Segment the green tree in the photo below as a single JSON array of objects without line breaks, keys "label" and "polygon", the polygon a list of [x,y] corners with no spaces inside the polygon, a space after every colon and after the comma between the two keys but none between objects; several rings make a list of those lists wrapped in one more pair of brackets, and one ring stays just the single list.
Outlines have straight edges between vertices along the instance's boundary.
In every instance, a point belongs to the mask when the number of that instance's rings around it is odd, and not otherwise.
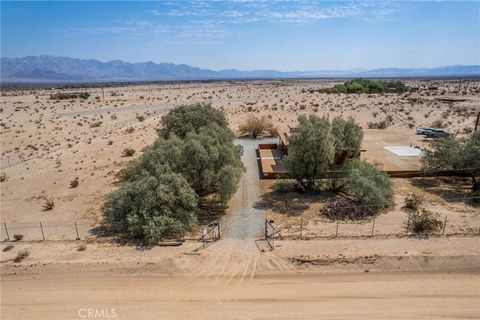
[{"label": "green tree", "polygon": [[456,170],[459,176],[464,175],[469,176],[472,180],[472,191],[480,191],[480,130],[467,137],[457,138],[452,136],[436,139],[431,142],[428,148],[424,150],[424,155],[422,159],[422,165],[425,170]]},{"label": "green tree", "polygon": [[210,124],[216,124],[229,132],[227,120],[222,112],[213,108],[210,104],[198,103],[197,104],[180,106],[170,110],[167,114],[162,117],[161,122],[162,127],[159,131],[160,136],[167,138],[173,134],[183,139],[190,132],[198,132],[200,128]]},{"label": "green tree", "polygon": [[353,119],[345,120],[339,116],[334,118],[332,122],[332,126],[331,130],[334,138],[334,151],[337,156],[345,152],[348,157],[354,156],[359,154],[363,138],[363,130],[359,125],[355,123]]},{"label": "green tree", "polygon": [[309,117],[303,116],[299,116],[299,124],[297,130],[289,137],[289,144],[288,155],[284,161],[293,174],[296,179],[305,190],[312,190],[315,186],[315,180],[325,178],[325,172],[331,167],[334,162],[334,138],[331,131],[331,126],[328,118],[321,118],[315,115],[310,115]]},{"label": "green tree", "polygon": [[110,221],[121,224],[124,229],[148,243],[155,243],[166,238],[182,236],[196,221],[197,196],[184,177],[163,166],[156,166],[153,172],[143,172],[135,180],[125,183],[117,190],[109,194],[105,207],[105,215]]},{"label": "green tree", "polygon": [[393,192],[391,180],[385,172],[380,170],[375,166],[365,161],[355,159],[347,162],[344,166],[345,173],[344,178],[345,183],[343,191],[355,200],[363,205],[368,205],[375,209],[379,209],[387,207],[390,203],[393,197]]},{"label": "green tree", "polygon": [[169,139],[158,139],[151,148],[144,153],[133,166],[126,171],[125,179],[130,181],[135,179],[144,171],[152,174],[160,164],[182,175],[200,198],[212,197],[223,205],[228,201],[235,191],[244,168],[240,158],[243,151],[241,147],[234,145],[231,136],[226,134],[224,129],[215,124],[211,124],[199,129],[199,133],[189,132],[183,140],[173,134]]}]

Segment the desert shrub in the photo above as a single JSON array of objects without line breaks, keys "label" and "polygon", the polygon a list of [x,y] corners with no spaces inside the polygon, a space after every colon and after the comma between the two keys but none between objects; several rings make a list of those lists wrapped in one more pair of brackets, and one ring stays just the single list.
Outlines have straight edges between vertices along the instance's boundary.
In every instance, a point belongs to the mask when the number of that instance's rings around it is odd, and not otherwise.
[{"label": "desert shrub", "polygon": [[423,168],[427,170],[454,170],[460,176],[469,176],[472,180],[472,191],[476,191],[480,190],[480,130],[466,137],[457,138],[451,135],[444,138],[434,139],[424,151],[424,155],[421,160]]},{"label": "desert shrub", "polygon": [[409,213],[410,224],[410,228],[412,232],[419,235],[424,234],[432,233],[441,229],[443,224],[439,219],[439,214],[422,208],[421,209],[413,211]]},{"label": "desert shrub", "polygon": [[74,188],[78,187],[79,183],[79,179],[77,176],[75,179],[70,182],[70,188]]},{"label": "desert shrub", "polygon": [[155,172],[149,174],[145,172],[135,180],[124,184],[120,188],[109,195],[105,207],[105,213],[110,221],[123,224],[123,229],[134,236],[138,237],[149,243],[154,243],[167,238],[182,236],[193,224],[196,220],[196,212],[198,199],[194,191],[182,175],[175,173],[163,166],[157,166]]},{"label": "desert shrub", "polygon": [[102,123],[102,121],[95,121],[91,123],[88,125],[92,128],[100,127]]},{"label": "desert shrub", "polygon": [[91,95],[87,92],[77,92],[75,93],[61,93],[51,94],[50,97],[51,100],[65,100],[79,98],[83,99],[87,99]]},{"label": "desert shrub", "polygon": [[55,206],[54,200],[52,199],[47,199],[43,205],[43,207],[42,205],[44,211],[48,211],[53,209]]},{"label": "desert shrub", "polygon": [[275,133],[276,131],[275,127],[274,127],[272,122],[267,118],[263,116],[263,117],[250,116],[244,123],[239,126],[239,132],[243,135],[247,135],[252,138],[256,138],[260,135],[267,133],[271,135]]},{"label": "desert shrub", "polygon": [[145,117],[141,115],[137,115],[136,118],[139,122],[143,122],[145,119]]},{"label": "desert shrub", "polygon": [[125,148],[122,152],[122,157],[129,157],[134,155],[136,151],[134,149],[130,148]]},{"label": "desert shrub", "polygon": [[213,108],[210,104],[198,103],[197,104],[181,106],[170,110],[167,114],[162,117],[161,122],[162,127],[159,131],[160,136],[167,138],[173,134],[183,139],[190,132],[198,132],[201,128],[210,124],[215,124],[223,128],[228,128],[227,120],[222,112]]},{"label": "desert shrub", "polygon": [[320,213],[332,220],[360,220],[366,217],[370,216],[376,212],[374,208],[362,206],[362,204],[345,198],[339,198],[330,200],[320,209]]},{"label": "desert shrub", "polygon": [[424,196],[417,194],[413,193],[409,193],[411,194],[408,194],[404,201],[405,205],[404,204],[405,208],[406,208],[414,210],[418,210],[421,206],[422,205],[424,200]]},{"label": "desert shrub", "polygon": [[347,162],[343,167],[345,171],[345,184],[343,190],[346,193],[356,201],[363,205],[367,205],[376,210],[384,208],[390,204],[393,197],[393,190],[390,178],[384,171],[380,170],[375,166],[365,161],[355,159]]},{"label": "desert shrub", "polygon": [[1,173],[0,176],[0,182],[3,182],[7,180],[7,176],[6,173]]},{"label": "desert shrub", "polygon": [[125,133],[128,134],[130,134],[134,132],[135,130],[135,128],[133,127],[129,127],[125,129]]},{"label": "desert shrub", "polygon": [[30,252],[27,250],[23,250],[18,252],[16,258],[15,256],[14,262],[18,263],[22,261],[29,256]]},{"label": "desert shrub", "polygon": [[77,251],[85,251],[87,249],[87,245],[85,244],[81,244],[77,247]]},{"label": "desert shrub", "polygon": [[15,241],[20,241],[24,238],[23,234],[14,234],[13,237]]},{"label": "desert shrub", "polygon": [[367,125],[369,129],[385,129],[389,126],[389,122],[385,121],[387,120],[381,120],[383,121],[375,122],[368,122]]},{"label": "desert shrub", "polygon": [[8,245],[1,251],[6,252],[11,250],[15,247],[12,245]]}]

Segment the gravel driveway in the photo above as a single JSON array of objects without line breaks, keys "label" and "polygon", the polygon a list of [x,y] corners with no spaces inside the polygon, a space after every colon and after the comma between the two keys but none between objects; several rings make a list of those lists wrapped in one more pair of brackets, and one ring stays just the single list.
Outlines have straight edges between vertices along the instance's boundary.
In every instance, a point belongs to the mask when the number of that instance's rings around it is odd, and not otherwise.
[{"label": "gravel driveway", "polygon": [[243,146],[244,150],[242,158],[246,171],[240,180],[238,189],[230,201],[228,210],[224,220],[224,235],[226,238],[249,239],[255,239],[263,236],[265,214],[265,210],[261,207],[259,194],[260,190],[259,171],[257,161],[256,149],[259,143],[276,143],[278,140],[274,138],[266,139],[236,139],[235,144]]}]

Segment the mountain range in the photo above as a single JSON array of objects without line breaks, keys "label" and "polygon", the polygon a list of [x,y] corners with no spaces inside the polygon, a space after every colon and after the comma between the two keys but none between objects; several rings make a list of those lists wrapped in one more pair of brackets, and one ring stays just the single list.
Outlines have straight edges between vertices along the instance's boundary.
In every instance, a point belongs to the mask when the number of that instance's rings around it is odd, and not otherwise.
[{"label": "mountain range", "polygon": [[295,71],[285,72],[273,70],[264,70],[242,71],[234,69],[221,70],[217,71],[195,67],[184,64],[160,63],[149,62],[132,63],[116,60],[105,62],[92,59],[87,60],[72,58],[41,55],[16,58],[1,58],[0,77],[3,83],[53,82],[68,83],[96,82],[133,81],[181,80],[234,79],[260,79],[283,78],[306,78],[367,77],[480,77],[480,65],[456,65],[431,68],[389,68],[366,70],[332,70],[310,71]]}]

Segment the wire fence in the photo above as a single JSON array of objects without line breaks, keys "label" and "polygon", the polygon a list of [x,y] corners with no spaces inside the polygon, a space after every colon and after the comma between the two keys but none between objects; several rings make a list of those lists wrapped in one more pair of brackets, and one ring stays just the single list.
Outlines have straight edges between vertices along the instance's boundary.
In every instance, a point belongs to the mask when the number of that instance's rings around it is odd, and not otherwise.
[{"label": "wire fence", "polygon": [[[105,235],[111,233],[112,235],[128,226],[125,222],[114,222],[102,223],[94,222],[90,223],[82,222],[60,222],[56,221],[44,222],[38,222],[21,222],[17,223],[7,222],[2,222],[0,227],[0,239],[4,241],[68,241],[79,240],[88,238],[93,239],[103,234]],[[207,225],[213,221],[219,221],[219,215],[208,215],[199,217],[197,222],[193,224],[191,219],[176,219],[192,226],[191,232],[187,233],[184,238],[201,240],[202,236],[202,226]]]},{"label": "wire fence", "polygon": [[448,214],[439,218],[440,223],[438,228],[433,231],[420,233],[416,232],[415,227],[410,217],[406,218],[395,217],[386,218],[378,217],[368,221],[357,222],[351,221],[327,221],[323,219],[305,219],[301,218],[293,220],[273,223],[278,231],[277,238],[297,240],[298,239],[304,239],[339,238],[337,237],[348,238],[385,237],[400,237],[417,235],[430,236],[480,236],[480,221],[464,221],[450,220]]}]

